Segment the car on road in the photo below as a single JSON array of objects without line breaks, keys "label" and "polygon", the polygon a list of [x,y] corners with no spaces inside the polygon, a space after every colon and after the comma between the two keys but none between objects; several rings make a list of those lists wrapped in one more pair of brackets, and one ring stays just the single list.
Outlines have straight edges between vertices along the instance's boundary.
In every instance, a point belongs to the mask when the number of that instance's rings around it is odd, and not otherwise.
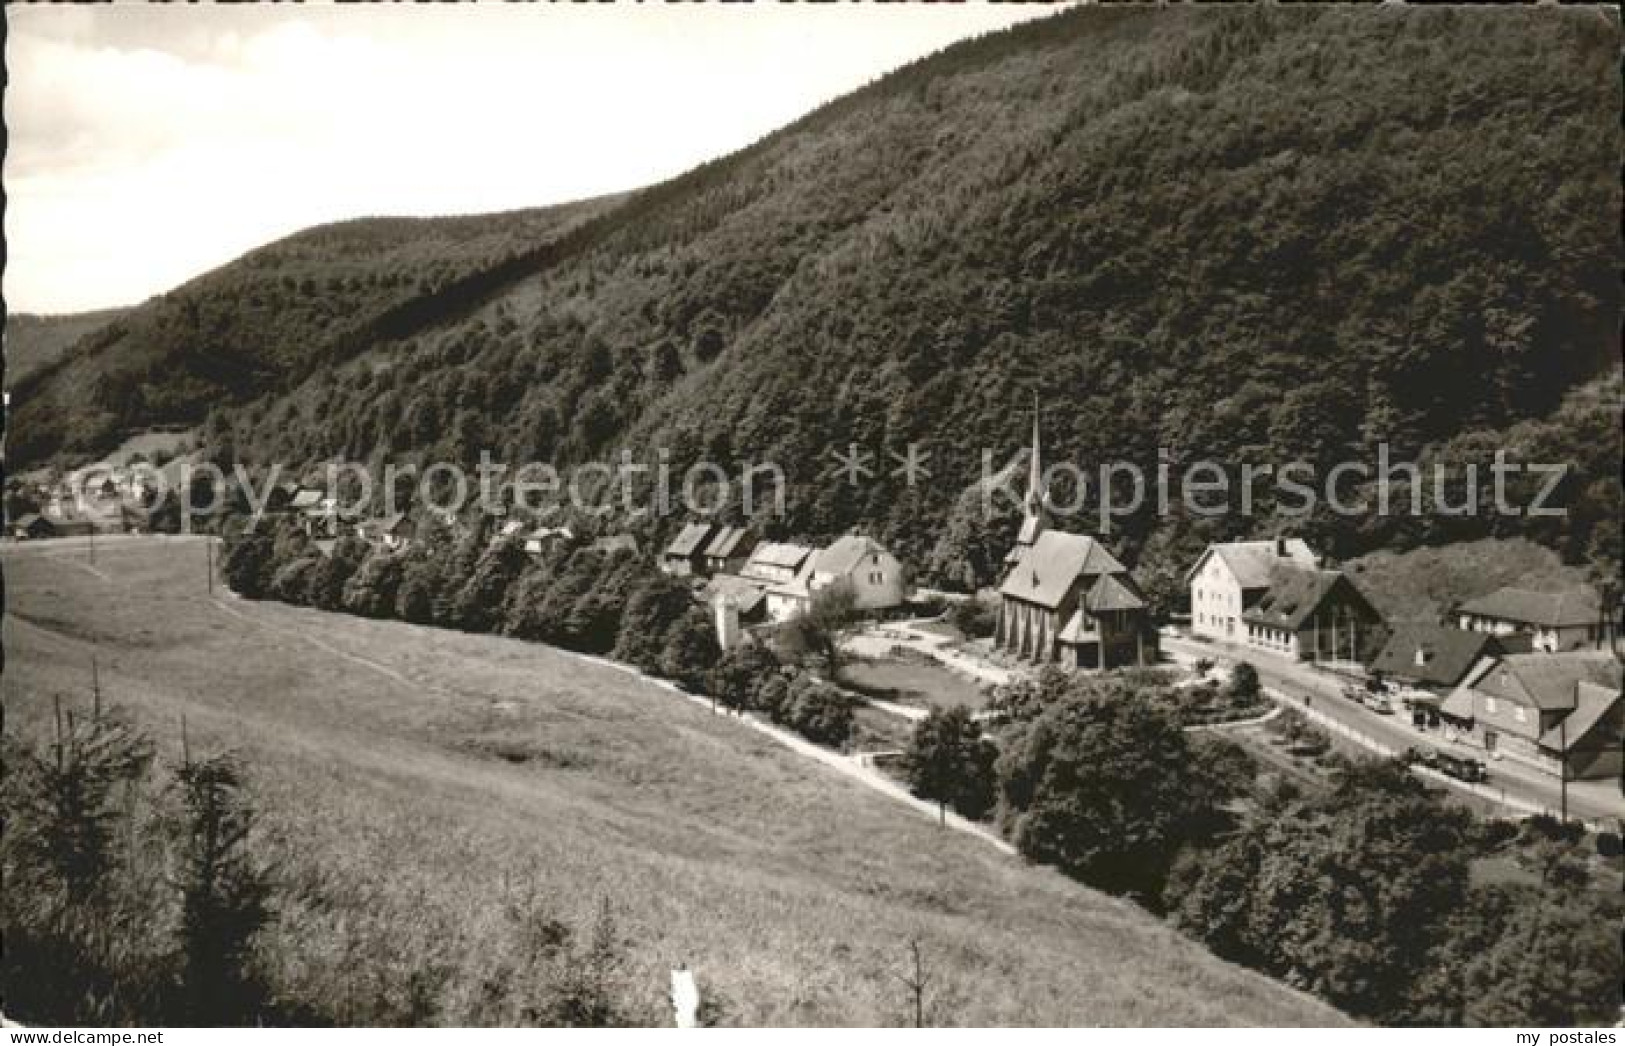
[{"label": "car on road", "polygon": [[1484,782],[1490,776],[1483,762],[1475,758],[1456,755],[1433,748],[1410,748],[1406,754],[1407,762],[1429,767],[1455,779],[1470,783]]},{"label": "car on road", "polygon": [[1385,694],[1369,692],[1363,695],[1362,702],[1366,707],[1379,714],[1390,715],[1395,711],[1393,701]]}]

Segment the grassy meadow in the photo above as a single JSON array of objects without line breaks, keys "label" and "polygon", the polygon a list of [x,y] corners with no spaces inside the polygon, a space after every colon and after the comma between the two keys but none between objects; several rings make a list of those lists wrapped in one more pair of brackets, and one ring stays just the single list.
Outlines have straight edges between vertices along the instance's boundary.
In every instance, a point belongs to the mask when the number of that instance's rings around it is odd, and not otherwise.
[{"label": "grassy meadow", "polygon": [[584,928],[607,901],[627,951],[626,983],[639,1020],[665,1022],[668,970],[686,962],[725,1023],[886,1025],[910,1020],[910,1001],[894,974],[906,971],[908,939],[919,938],[931,980],[926,999],[931,1021],[954,1024],[1337,1024],[1343,1017],[1317,1001],[1215,958],[1145,913],[949,830],[751,731],[624,673],[534,644],[333,615],[205,591],[205,546],[190,539],[134,538],[98,540],[95,565],[77,543],[5,544],[5,730],[21,737],[45,737],[53,694],[70,707],[89,703],[92,654],[105,697],[151,731],[166,762],[178,758],[182,717],[193,753],[232,748],[244,755],[263,817],[260,849],[284,887],[278,918],[259,942],[259,960],[284,991],[325,998],[356,1024],[414,1011],[402,997],[430,993],[437,1001],[423,1018],[444,1023],[507,1023],[516,1001],[490,997],[490,971],[519,960],[522,922],[538,910]]},{"label": "grassy meadow", "polygon": [[851,661],[842,667],[841,682],[846,687],[871,697],[924,708],[946,708],[961,704],[977,711],[986,706],[987,696],[977,682],[951,670],[923,653],[909,652],[884,658],[872,657]]}]

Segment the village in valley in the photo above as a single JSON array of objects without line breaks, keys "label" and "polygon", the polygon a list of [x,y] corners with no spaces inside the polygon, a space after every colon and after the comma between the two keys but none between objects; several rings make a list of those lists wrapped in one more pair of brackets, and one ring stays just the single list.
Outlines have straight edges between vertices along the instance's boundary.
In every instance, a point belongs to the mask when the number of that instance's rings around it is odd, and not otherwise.
[{"label": "village in valley", "polygon": [[[850,533],[823,544],[765,539],[757,524],[668,520],[661,546],[628,532],[496,516],[471,521],[433,510],[369,516],[349,506],[337,489],[286,482],[268,485],[259,517],[243,522],[244,491],[230,479],[203,502],[226,510],[227,532],[291,530],[329,560],[342,539],[382,557],[405,558],[421,529],[468,540],[478,523],[488,549],[508,548],[539,564],[577,551],[640,562],[683,584],[711,627],[718,652],[779,645],[787,628],[811,617],[816,603],[836,603],[826,640],[843,647],[848,686],[831,656],[823,672],[861,705],[913,723],[950,701],[928,693],[934,685],[967,700],[982,717],[999,689],[1047,670],[1069,673],[1158,672],[1198,685],[1246,662],[1277,707],[1266,715],[1240,714],[1236,736],[1258,735],[1257,723],[1286,713],[1346,750],[1370,757],[1399,756],[1434,783],[1480,801],[1480,808],[1501,815],[1554,814],[1599,823],[1625,809],[1621,782],[1625,727],[1618,628],[1597,591],[1504,586],[1446,608],[1434,618],[1387,622],[1353,575],[1324,561],[1308,543],[1290,535],[1210,544],[1185,570],[1188,611],[1158,619],[1131,571],[1095,536],[1063,530],[1048,504],[1040,428],[1035,411],[1021,518],[997,587],[973,594],[918,587],[908,566],[870,535]],[[12,540],[159,532],[177,527],[179,508],[162,495],[187,484],[193,452],[153,465],[142,458],[89,464],[54,481],[13,482]],[[865,768],[901,766],[905,730],[858,731],[851,745]],[[1205,714],[1202,729],[1227,729],[1222,717]],[[865,688],[870,675],[905,684]]]},{"label": "village in valley", "polygon": [[1320,1027],[1625,1028],[1625,740],[1618,12],[1594,5],[1057,4],[844,5],[840,18],[805,5],[382,5],[374,15],[289,5],[24,5],[8,17],[8,270],[4,410],[0,1025],[47,1027]]}]

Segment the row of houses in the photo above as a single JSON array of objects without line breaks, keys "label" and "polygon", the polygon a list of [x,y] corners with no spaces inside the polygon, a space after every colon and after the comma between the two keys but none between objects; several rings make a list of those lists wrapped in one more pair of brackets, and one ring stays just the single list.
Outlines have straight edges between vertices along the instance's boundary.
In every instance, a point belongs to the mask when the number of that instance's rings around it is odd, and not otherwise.
[{"label": "row of houses", "polygon": [[664,549],[659,560],[660,569],[672,576],[705,581],[698,591],[703,600],[742,625],[787,621],[805,610],[820,591],[842,585],[852,592],[858,610],[880,615],[905,605],[909,591],[902,563],[878,541],[865,535],[847,535],[822,548],[797,543],[760,541],[749,527],[694,521],[685,525]]}]

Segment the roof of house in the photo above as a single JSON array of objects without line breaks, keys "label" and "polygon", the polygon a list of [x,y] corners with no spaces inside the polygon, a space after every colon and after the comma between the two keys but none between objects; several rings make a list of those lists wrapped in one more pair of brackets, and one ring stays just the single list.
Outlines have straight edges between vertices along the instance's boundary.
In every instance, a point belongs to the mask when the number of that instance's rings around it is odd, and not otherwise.
[{"label": "roof of house", "polygon": [[567,526],[553,526],[541,525],[529,532],[526,536],[527,541],[540,541],[555,538],[569,540],[575,538],[572,530]]},{"label": "roof of house", "polygon": [[1296,631],[1307,622],[1334,591],[1344,589],[1366,606],[1371,606],[1357,586],[1340,571],[1306,567],[1288,560],[1278,560],[1272,565],[1270,581],[1267,590],[1252,607],[1243,612],[1242,619],[1250,623]]},{"label": "roof of house", "polygon": [[314,488],[301,488],[294,493],[289,506],[296,509],[310,508],[317,506],[325,496],[321,490]]},{"label": "roof of house", "polygon": [[19,517],[13,521],[13,527],[24,528],[29,527],[42,522],[48,523],[50,521],[45,520],[37,513],[29,513]]},{"label": "roof of house", "polygon": [[766,598],[766,584],[735,575],[719,574],[712,577],[702,589],[701,597],[708,604],[713,604],[718,600],[724,598],[731,600],[743,614],[751,614]]},{"label": "roof of house", "polygon": [[808,546],[790,543],[768,542],[756,546],[749,558],[749,563],[782,568],[795,569],[801,566],[814,551]]},{"label": "roof of house", "polygon": [[1000,594],[1051,608],[1059,606],[1080,577],[1125,573],[1125,568],[1095,538],[1048,529],[1040,534],[1031,547],[1027,549],[1001,586]]},{"label": "roof of house", "polygon": [[511,537],[520,533],[525,528],[525,522],[518,520],[510,520],[503,523],[498,531],[499,537]]},{"label": "roof of house", "polygon": [[[1386,677],[1394,677],[1440,687],[1455,687],[1482,657],[1501,653],[1503,648],[1495,637],[1487,633],[1465,631],[1434,622],[1397,624],[1389,639],[1370,666],[1372,670]],[[1418,650],[1424,653],[1422,663],[1418,665]]]},{"label": "roof of house", "polygon": [[605,552],[612,552],[629,551],[635,553],[639,550],[636,538],[632,535],[623,533],[599,538],[592,543],[590,550]]},{"label": "roof of house", "polygon": [[1599,606],[1595,593],[1588,589],[1576,589],[1563,592],[1540,592],[1512,587],[1505,587],[1463,604],[1459,609],[1460,613],[1546,627],[1564,627],[1594,623],[1598,620]]},{"label": "roof of house", "polygon": [[1598,727],[1609,711],[1622,701],[1622,692],[1618,686],[1608,686],[1588,681],[1580,681],[1576,687],[1576,704],[1574,710],[1547,731],[1540,740],[1540,746],[1561,752],[1569,751],[1587,741],[1590,733]]},{"label": "roof of house", "polygon": [[1309,567],[1318,566],[1318,559],[1308,544],[1299,538],[1216,543],[1209,546],[1186,574],[1187,584],[1203,566],[1210,556],[1219,558],[1243,588],[1263,588],[1270,583],[1272,567],[1283,561]]},{"label": "roof of house", "polygon": [[747,527],[724,526],[719,528],[703,552],[706,557],[719,558],[733,558],[740,552],[750,533]]},{"label": "roof of house", "polygon": [[1622,679],[1621,665],[1609,651],[1571,651],[1559,653],[1520,653],[1485,659],[1475,666],[1451,697],[1468,690],[1549,711],[1575,708],[1576,686],[1585,683],[1619,689]]},{"label": "roof of house", "polygon": [[852,573],[869,554],[887,554],[885,548],[873,539],[860,535],[846,535],[815,554],[812,568],[816,573],[842,576]]},{"label": "roof of house", "polygon": [[695,522],[686,524],[664,551],[664,556],[674,558],[687,558],[697,554],[713,531],[713,525],[709,523]]}]

